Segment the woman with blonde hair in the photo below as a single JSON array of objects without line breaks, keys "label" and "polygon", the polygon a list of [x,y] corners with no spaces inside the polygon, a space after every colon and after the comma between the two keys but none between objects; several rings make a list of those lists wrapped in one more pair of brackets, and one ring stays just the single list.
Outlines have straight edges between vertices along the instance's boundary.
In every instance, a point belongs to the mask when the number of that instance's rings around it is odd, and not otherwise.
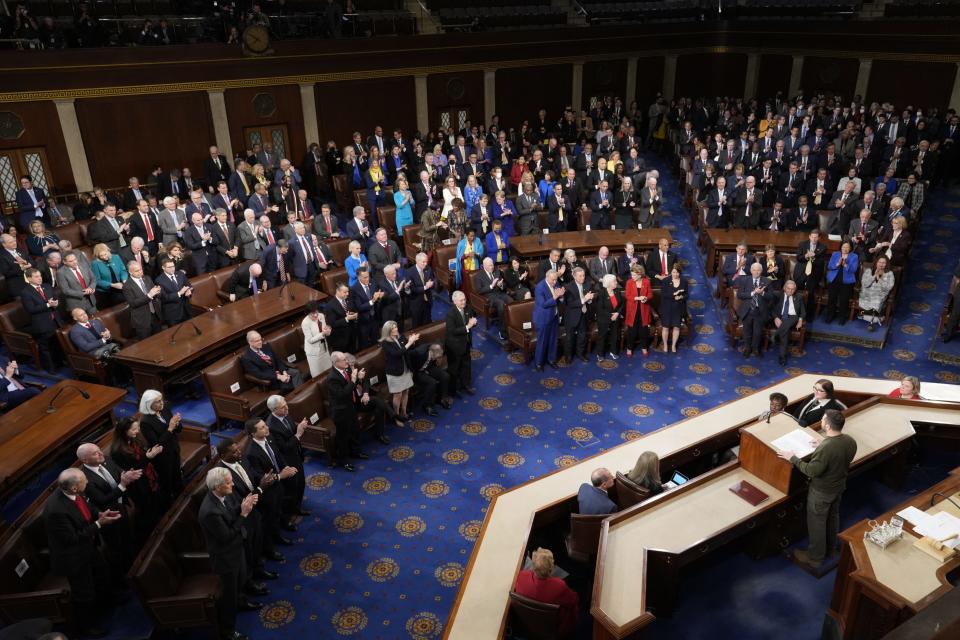
[{"label": "woman with blonde hair", "polygon": [[393,406],[397,420],[405,422],[409,420],[408,407],[410,390],[413,386],[413,380],[410,359],[410,351],[420,337],[416,332],[408,336],[402,336],[397,323],[391,320],[383,324],[379,341],[385,356],[385,371],[388,389],[391,394]]},{"label": "woman with blonde hair", "polygon": [[632,470],[626,474],[628,478],[636,484],[648,490],[651,496],[661,493],[663,489],[661,480],[658,455],[654,452],[650,451],[645,451],[638,458]]},{"label": "woman with blonde hair", "polygon": [[553,576],[555,566],[552,551],[542,548],[538,548],[531,553],[530,569],[524,569],[519,573],[514,589],[517,594],[542,603],[560,605],[560,620],[559,637],[570,637],[575,630],[579,609],[579,596],[562,579]]}]

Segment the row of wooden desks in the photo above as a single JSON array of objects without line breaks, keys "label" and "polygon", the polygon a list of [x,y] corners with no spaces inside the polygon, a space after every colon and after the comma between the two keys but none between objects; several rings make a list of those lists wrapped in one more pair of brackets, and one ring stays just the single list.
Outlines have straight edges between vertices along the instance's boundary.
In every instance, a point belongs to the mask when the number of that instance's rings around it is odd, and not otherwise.
[{"label": "row of wooden desks", "polygon": [[[603,466],[615,471],[631,469],[640,453],[647,450],[656,452],[660,459],[702,455],[732,428],[753,424],[755,417],[768,408],[768,394],[777,391],[796,401],[809,396],[812,385],[821,375],[804,373],[646,435],[497,495],[489,508],[444,632],[447,639],[500,638],[505,626],[511,587],[522,564],[530,532],[542,515],[574,499],[580,483],[588,482],[591,470]],[[634,572],[621,572],[609,555],[612,575],[602,575],[592,604],[605,614],[611,592],[631,595],[622,602],[609,604],[613,617],[638,631],[648,617],[640,591],[644,582],[646,544],[629,536],[622,536],[629,555],[616,554],[620,560],[634,563]],[[704,544],[706,550],[749,527],[752,520],[766,517],[770,510],[761,502],[762,514],[731,512],[698,525],[702,515],[695,510],[679,521],[690,528],[685,535],[695,554]],[[670,492],[651,501],[652,508],[687,511],[681,503],[667,507],[673,493],[685,500],[698,500],[697,494],[714,480],[718,483],[701,496],[726,488],[737,480],[727,474],[748,473],[758,476],[753,470],[734,464],[697,477],[684,492]],[[863,378],[836,378],[835,383],[838,394],[886,394],[898,385],[894,381]],[[960,401],[956,385],[925,383],[925,395]],[[662,559],[686,561],[670,554],[687,544],[679,540],[666,542]],[[769,482],[755,486],[771,489],[769,503],[775,503],[784,492]],[[864,439],[862,456],[878,453],[870,437]],[[960,424],[960,406],[943,410],[951,415],[952,424]],[[902,419],[894,429],[898,437],[908,428]],[[641,514],[647,503],[642,503],[636,511],[626,510],[624,514]],[[608,593],[603,584],[619,585]],[[595,632],[604,618],[595,617]],[[910,408],[914,415],[925,409]],[[938,415],[930,422],[942,422]],[[704,535],[703,543],[693,539]]]},{"label": "row of wooden desks", "polygon": [[[720,254],[734,251],[739,243],[744,242],[751,252],[761,251],[769,244],[775,246],[778,252],[795,253],[800,243],[809,239],[809,233],[797,231],[783,231],[775,232],[767,230],[715,229],[707,229],[704,239],[704,249],[706,257],[706,272],[708,276],[715,275],[720,266]],[[833,240],[828,240],[826,236],[821,233],[821,240],[831,252],[839,248],[840,242]]]},{"label": "row of wooden desks", "polygon": [[176,326],[165,330],[123,349],[115,356],[115,360],[133,370],[136,389],[141,394],[148,389],[162,390],[166,384],[194,373],[206,364],[219,358],[229,351],[236,348],[247,332],[254,329],[266,331],[290,319],[301,315],[305,304],[310,300],[324,301],[327,295],[296,281],[214,309]]},{"label": "row of wooden desks", "polygon": [[76,380],[66,380],[46,389],[37,396],[0,417],[0,501],[4,501],[38,474],[48,469],[51,462],[75,449],[79,444],[113,427],[112,409],[126,396],[124,390]]},{"label": "row of wooden desks", "polygon": [[[863,535],[871,529],[869,520],[863,520],[840,534],[841,556],[828,614],[837,624],[841,638],[870,640],[880,638],[928,607],[954,588],[946,576],[960,566],[960,555],[942,563],[915,547],[913,543],[919,538],[912,524],[905,522],[902,539],[883,549],[865,540]],[[898,513],[910,506],[929,515],[946,512],[960,518],[960,466],[947,478],[876,518],[876,522],[888,522]],[[957,625],[960,612],[954,611],[952,617],[943,621]]]},{"label": "row of wooden desks", "polygon": [[632,242],[639,252],[657,247],[660,238],[672,239],[669,231],[665,229],[625,229],[621,230],[604,230],[576,231],[511,237],[510,241],[513,254],[523,260],[527,260],[547,256],[551,250],[555,248],[560,250],[573,249],[579,254],[595,253],[605,245],[613,253],[619,252],[627,242]]}]

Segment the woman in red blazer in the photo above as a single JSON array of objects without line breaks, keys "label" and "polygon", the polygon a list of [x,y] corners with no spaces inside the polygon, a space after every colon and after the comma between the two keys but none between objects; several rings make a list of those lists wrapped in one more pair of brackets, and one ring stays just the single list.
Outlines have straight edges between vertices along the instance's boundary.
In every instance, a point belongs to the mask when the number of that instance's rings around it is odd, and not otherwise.
[{"label": "woman in red blazer", "polygon": [[551,550],[539,548],[532,552],[532,570],[528,569],[521,571],[518,576],[515,588],[515,593],[537,601],[560,606],[560,638],[569,638],[575,630],[579,609],[579,595],[565,583],[563,579],[552,576],[554,569],[554,559]]},{"label": "woman in red blazer", "polygon": [[642,353],[645,358],[648,354],[649,328],[651,321],[651,309],[652,291],[649,278],[645,274],[645,270],[642,264],[636,263],[630,269],[631,277],[627,282],[625,287],[626,309],[626,326],[625,345],[627,357],[632,357],[638,338],[641,346]]}]

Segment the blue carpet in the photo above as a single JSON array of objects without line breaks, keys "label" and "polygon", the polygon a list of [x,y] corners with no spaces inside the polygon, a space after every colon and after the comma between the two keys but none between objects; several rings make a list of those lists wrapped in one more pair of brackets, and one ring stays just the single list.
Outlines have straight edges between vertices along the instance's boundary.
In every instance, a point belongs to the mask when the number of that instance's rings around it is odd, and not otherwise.
[{"label": "blue carpet", "polygon": [[[432,419],[417,419],[410,428],[389,430],[392,445],[367,444],[370,459],[359,464],[355,474],[329,470],[319,458],[308,458],[306,506],[315,514],[300,525],[298,545],[284,549],[287,559],[262,612],[241,614],[238,628],[256,640],[277,637],[439,638],[491,498],[505,489],[710,408],[800,371],[896,378],[908,372],[930,381],[957,382],[960,370],[927,359],[957,253],[948,249],[954,234],[960,234],[958,194],[932,193],[915,255],[926,256],[910,269],[885,349],[812,341],[783,369],[773,353],[746,361],[732,349],[722,330],[721,314],[671,172],[660,170],[669,216],[666,220],[691,279],[692,344],[680,344],[680,353],[576,365],[538,375],[500,347],[493,330],[475,338],[474,375],[479,394]],[[817,638],[829,596],[833,574],[818,582],[779,558],[753,563],[733,546],[686,573],[677,616],[655,622],[649,630],[661,638],[714,638],[719,627],[727,637],[768,638],[777,635],[770,630],[789,628],[798,640]],[[845,500],[844,522],[880,512],[906,496],[902,492],[871,499],[869,488]],[[133,605],[118,613],[113,638],[140,637],[141,615]],[[212,410],[206,402],[174,402],[193,423],[212,424]],[[438,303],[434,317],[441,318],[447,307]],[[177,637],[204,637],[199,632]],[[925,486],[938,480],[932,473]]]}]

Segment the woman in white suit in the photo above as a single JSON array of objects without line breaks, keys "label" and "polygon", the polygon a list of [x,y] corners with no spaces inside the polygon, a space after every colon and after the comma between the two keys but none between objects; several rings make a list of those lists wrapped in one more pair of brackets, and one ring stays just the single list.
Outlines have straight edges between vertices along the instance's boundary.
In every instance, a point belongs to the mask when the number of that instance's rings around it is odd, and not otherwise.
[{"label": "woman in white suit", "polygon": [[308,313],[301,323],[302,332],[304,336],[304,349],[310,370],[311,377],[316,377],[333,367],[326,339],[331,334],[331,327],[326,324],[324,316],[319,310],[320,306],[319,302],[312,300],[307,302],[306,307]]}]

